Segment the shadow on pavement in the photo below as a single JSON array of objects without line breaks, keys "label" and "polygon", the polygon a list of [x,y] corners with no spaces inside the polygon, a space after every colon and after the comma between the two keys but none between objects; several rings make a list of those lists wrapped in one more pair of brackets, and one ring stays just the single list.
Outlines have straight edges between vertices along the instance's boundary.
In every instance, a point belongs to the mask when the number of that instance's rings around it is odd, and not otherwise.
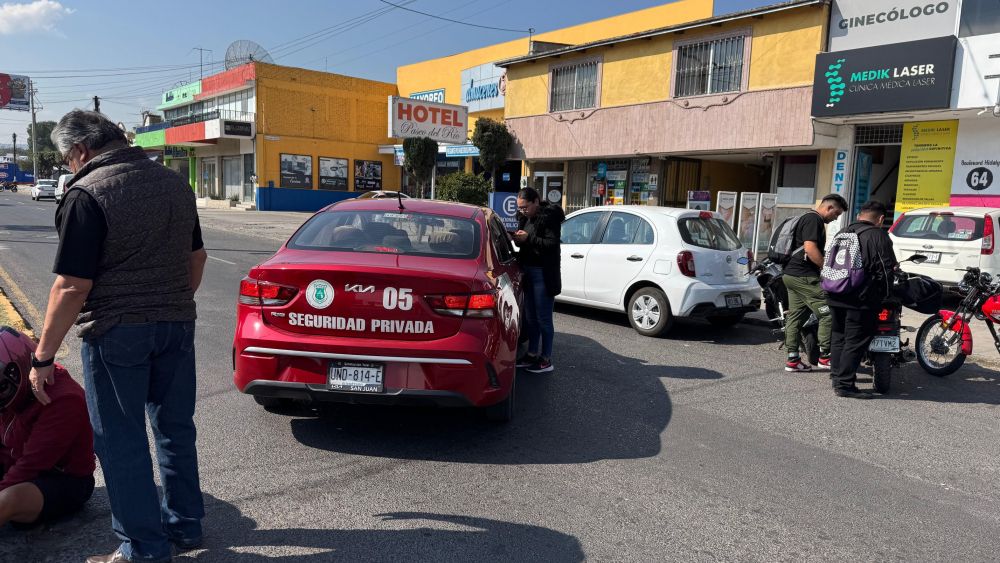
[{"label": "shadow on pavement", "polygon": [[491,464],[574,464],[609,459],[635,459],[655,456],[661,451],[661,435],[671,418],[672,405],[661,377],[722,378],[721,374],[709,370],[649,365],[636,359],[611,353],[603,344],[581,336],[560,333],[553,360],[557,369],[554,373],[538,375],[522,372],[517,377],[515,417],[507,426],[489,423],[475,409],[434,409],[324,405],[294,413],[304,417],[291,419],[292,434],[304,445],[326,451],[389,458]]},{"label": "shadow on pavement", "polygon": [[[968,361],[954,374],[944,377],[938,377],[927,374],[914,362],[905,365],[893,372],[892,389],[883,399],[911,400],[950,403],[968,403],[1000,405],[1000,374],[997,370],[981,366]],[[871,379],[868,375],[867,382]]]},{"label": "shadow on pavement", "polygon": [[[349,521],[341,520],[330,514],[315,515],[315,521],[327,524],[329,528],[300,528],[260,529],[256,521],[242,513],[237,506],[206,494],[205,542],[201,548],[175,557],[176,561],[236,561],[240,562],[291,561],[299,562],[356,561],[486,561],[579,562],[586,558],[576,537],[543,527],[482,518],[420,512],[399,512],[372,515],[388,525],[405,529],[352,529]],[[119,545],[106,514],[96,516],[89,510],[54,527],[21,533],[0,528],[0,556],[4,561],[83,560],[86,556],[111,552]],[[106,504],[106,491],[101,488],[94,492]],[[284,555],[274,555],[275,548]]]},{"label": "shadow on pavement", "polygon": [[[684,319],[675,319],[675,324],[665,337],[657,339],[665,343],[672,341],[694,342],[693,341],[735,346],[755,345],[778,341],[777,337],[773,336],[769,329],[744,323],[724,328],[716,327],[701,319]],[[649,338],[634,332],[625,313],[604,310],[562,303],[558,303],[555,308],[556,312],[588,320],[627,328],[632,331],[637,339]],[[562,338],[562,334],[558,334],[557,339]]]}]

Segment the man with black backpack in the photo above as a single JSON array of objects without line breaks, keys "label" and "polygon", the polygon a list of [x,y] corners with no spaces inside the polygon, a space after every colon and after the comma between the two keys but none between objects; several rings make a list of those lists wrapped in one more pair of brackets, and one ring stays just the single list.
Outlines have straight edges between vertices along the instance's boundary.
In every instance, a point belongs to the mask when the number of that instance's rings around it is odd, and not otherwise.
[{"label": "man with black backpack", "polygon": [[818,336],[820,355],[817,369],[830,369],[831,329],[831,318],[825,295],[820,286],[820,271],[824,262],[824,250],[826,243],[826,225],[835,220],[847,210],[847,203],[841,195],[831,194],[824,197],[816,208],[801,216],[787,220],[780,226],[775,236],[779,249],[773,243],[768,255],[777,254],[772,259],[784,265],[783,282],[787,290],[789,303],[785,327],[785,345],[788,355],[784,371],[793,372],[808,372],[813,368],[799,357],[800,332],[810,313],[815,314],[819,321]]},{"label": "man with black backpack", "polygon": [[876,331],[878,310],[891,289],[892,273],[898,266],[891,239],[881,227],[887,214],[886,206],[878,201],[870,200],[861,207],[857,221],[847,227],[835,238],[822,272],[822,284],[828,293],[828,303],[832,311],[832,332],[831,377],[836,396],[863,399],[871,399],[873,394],[860,391],[856,386],[856,372]]}]

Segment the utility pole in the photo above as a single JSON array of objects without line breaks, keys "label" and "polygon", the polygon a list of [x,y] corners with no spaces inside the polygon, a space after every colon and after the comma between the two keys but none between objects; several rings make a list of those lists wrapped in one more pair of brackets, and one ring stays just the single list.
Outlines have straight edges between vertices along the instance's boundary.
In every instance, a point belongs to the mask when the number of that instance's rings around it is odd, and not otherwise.
[{"label": "utility pole", "polygon": [[35,92],[31,79],[29,78],[28,88],[29,94],[30,108],[32,123],[30,139],[31,146],[33,175],[36,180],[40,177],[38,168],[37,147],[37,143],[36,139],[37,133],[36,110],[35,105]]},{"label": "utility pole", "polygon": [[206,49],[198,47],[192,48],[199,51],[199,59],[200,79],[203,79],[204,76],[203,71],[203,55],[205,51],[212,52],[212,49]]},{"label": "utility pole", "polygon": [[17,135],[16,133],[12,133],[13,147],[13,161],[16,166],[17,160],[17,144],[16,146],[17,139]]},{"label": "utility pole", "polygon": [[100,112],[100,99],[96,94],[93,98],[94,106],[94,111],[96,112]]}]

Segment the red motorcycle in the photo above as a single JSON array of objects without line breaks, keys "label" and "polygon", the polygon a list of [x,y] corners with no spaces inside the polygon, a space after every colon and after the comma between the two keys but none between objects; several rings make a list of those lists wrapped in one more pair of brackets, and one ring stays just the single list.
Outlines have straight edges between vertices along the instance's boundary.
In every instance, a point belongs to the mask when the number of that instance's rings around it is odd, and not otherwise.
[{"label": "red motorcycle", "polygon": [[1000,323],[1000,279],[995,280],[989,273],[983,272],[978,268],[968,268],[959,287],[959,292],[965,296],[956,311],[942,310],[937,314],[927,319],[919,329],[916,342],[917,361],[928,374],[941,377],[952,374],[960,368],[973,350],[973,338],[969,323],[975,318],[985,322],[994,340],[995,347],[1000,351],[1000,338],[993,323]]}]

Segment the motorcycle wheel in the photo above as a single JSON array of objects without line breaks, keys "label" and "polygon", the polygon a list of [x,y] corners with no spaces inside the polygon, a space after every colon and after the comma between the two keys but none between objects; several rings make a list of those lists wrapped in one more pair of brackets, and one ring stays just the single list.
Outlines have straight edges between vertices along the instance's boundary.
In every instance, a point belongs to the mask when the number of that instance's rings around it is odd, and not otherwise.
[{"label": "motorcycle wheel", "polygon": [[[962,337],[956,338],[942,327],[942,316],[937,314],[927,318],[918,331],[914,347],[919,365],[923,370],[932,375],[939,377],[947,376],[955,372],[965,363],[966,355],[961,351]],[[954,339],[953,343],[948,343],[948,339]]]},{"label": "motorcycle wheel", "polygon": [[810,330],[804,330],[801,334],[800,339],[801,343],[800,348],[800,353],[806,357],[809,364],[814,366],[817,365],[820,357],[820,352],[818,344],[818,336],[817,332]]},{"label": "motorcycle wheel", "polygon": [[886,394],[889,392],[891,385],[892,359],[891,354],[885,353],[871,353],[870,356],[873,372],[873,384],[875,391],[881,394]]}]

